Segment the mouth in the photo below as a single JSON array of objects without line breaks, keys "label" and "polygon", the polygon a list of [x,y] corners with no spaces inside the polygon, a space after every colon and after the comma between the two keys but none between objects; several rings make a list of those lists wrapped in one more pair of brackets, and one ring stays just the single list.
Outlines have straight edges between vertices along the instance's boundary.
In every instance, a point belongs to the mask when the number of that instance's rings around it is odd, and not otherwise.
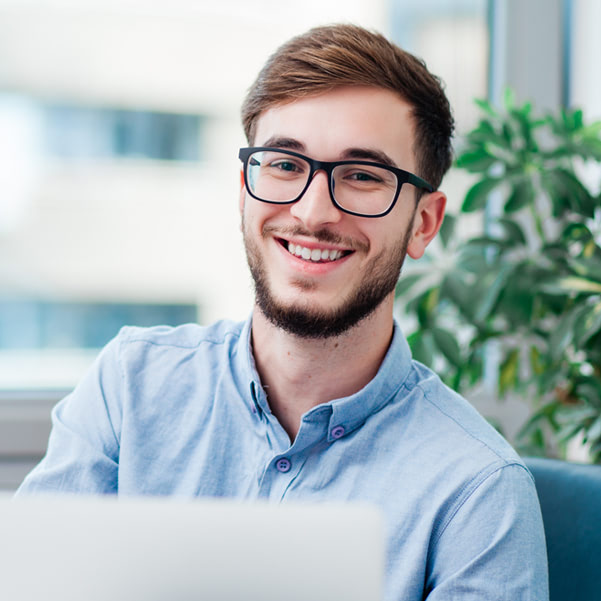
[{"label": "mouth", "polygon": [[278,241],[290,254],[302,260],[315,263],[329,263],[337,261],[355,251],[347,250],[331,249],[318,247],[312,248],[305,247],[299,244],[295,244],[283,239],[278,239]]}]

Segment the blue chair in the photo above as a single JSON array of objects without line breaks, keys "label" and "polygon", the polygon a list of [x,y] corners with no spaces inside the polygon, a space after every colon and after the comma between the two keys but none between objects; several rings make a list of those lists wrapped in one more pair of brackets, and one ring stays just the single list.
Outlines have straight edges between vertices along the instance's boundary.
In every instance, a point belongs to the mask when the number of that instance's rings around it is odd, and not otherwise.
[{"label": "blue chair", "polygon": [[601,466],[569,463],[557,460],[538,458],[525,458],[526,463],[534,477],[543,515],[549,565],[550,601],[588,601],[601,600]]}]

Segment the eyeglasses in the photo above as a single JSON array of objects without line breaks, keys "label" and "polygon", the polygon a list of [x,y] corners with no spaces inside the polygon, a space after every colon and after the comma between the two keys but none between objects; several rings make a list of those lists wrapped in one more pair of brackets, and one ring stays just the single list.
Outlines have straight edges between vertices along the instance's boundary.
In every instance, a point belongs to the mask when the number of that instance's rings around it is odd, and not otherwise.
[{"label": "eyeglasses", "polygon": [[334,205],[340,210],[353,215],[364,217],[382,217],[389,213],[395,205],[403,184],[408,183],[432,193],[435,189],[424,180],[415,175],[401,169],[375,162],[359,160],[348,160],[329,162],[315,160],[293,151],[267,147],[240,148],[239,157],[244,165],[244,180],[247,191],[254,198],[260,201],[278,204],[286,204],[298,201],[307,190],[315,173],[319,170],[325,171],[328,177],[330,197]]}]

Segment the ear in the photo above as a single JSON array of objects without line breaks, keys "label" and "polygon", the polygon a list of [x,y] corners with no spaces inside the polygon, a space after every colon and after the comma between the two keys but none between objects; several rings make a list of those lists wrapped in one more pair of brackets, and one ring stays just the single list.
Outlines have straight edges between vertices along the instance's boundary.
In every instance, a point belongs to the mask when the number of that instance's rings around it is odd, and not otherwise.
[{"label": "ear", "polygon": [[443,221],[446,203],[446,197],[444,193],[440,191],[435,192],[422,196],[417,207],[413,225],[413,232],[407,248],[407,253],[411,258],[416,259],[420,258],[424,253],[426,248],[439,231]]}]

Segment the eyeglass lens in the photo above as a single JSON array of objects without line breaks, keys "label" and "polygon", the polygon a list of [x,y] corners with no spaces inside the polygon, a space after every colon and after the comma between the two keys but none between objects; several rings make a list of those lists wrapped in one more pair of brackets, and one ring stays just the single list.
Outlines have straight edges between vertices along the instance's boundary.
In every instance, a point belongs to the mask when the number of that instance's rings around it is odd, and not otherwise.
[{"label": "eyeglass lens", "polygon": [[[335,199],[339,206],[349,211],[365,215],[377,215],[387,211],[393,202],[397,189],[397,177],[393,172],[381,167],[351,163],[336,166],[332,173],[332,188]],[[257,151],[249,157],[247,171],[247,181],[252,194],[265,201],[285,203],[297,199],[306,186],[311,173],[311,167],[306,160],[283,152],[271,151]]]}]

